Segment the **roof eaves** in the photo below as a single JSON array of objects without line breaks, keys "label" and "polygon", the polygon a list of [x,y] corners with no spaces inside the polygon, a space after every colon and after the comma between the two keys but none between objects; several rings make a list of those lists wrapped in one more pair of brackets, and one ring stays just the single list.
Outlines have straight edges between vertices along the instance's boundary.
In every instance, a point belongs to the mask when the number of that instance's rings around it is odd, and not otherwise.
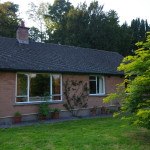
[{"label": "roof eaves", "polygon": [[32,72],[37,73],[55,73],[70,74],[92,74],[90,75],[94,74],[92,75],[96,74],[95,75],[101,74],[102,75],[117,76],[123,76],[125,75],[121,72],[115,73],[105,73],[91,72],[83,72],[79,71],[75,72],[71,71],[58,71],[44,70],[37,70],[23,69],[17,69],[3,68],[4,69],[0,69],[0,71],[16,72],[25,72],[34,73]]}]

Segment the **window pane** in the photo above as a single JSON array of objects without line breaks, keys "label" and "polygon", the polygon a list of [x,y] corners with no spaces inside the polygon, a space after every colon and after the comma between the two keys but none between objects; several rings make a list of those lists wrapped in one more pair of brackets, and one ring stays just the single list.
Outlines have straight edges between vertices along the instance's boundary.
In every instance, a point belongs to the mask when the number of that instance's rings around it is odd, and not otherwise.
[{"label": "window pane", "polygon": [[90,76],[90,80],[96,80],[96,76]]},{"label": "window pane", "polygon": [[90,81],[90,94],[96,94],[96,81]]},{"label": "window pane", "polygon": [[60,75],[52,75],[52,94],[60,94],[61,93],[60,90]]},{"label": "window pane", "polygon": [[16,102],[27,102],[27,97],[16,97]]},{"label": "window pane", "polygon": [[49,74],[30,74],[30,95],[29,93],[30,97],[30,101],[41,101],[45,99],[45,97],[51,96],[50,95],[50,78]]},{"label": "window pane", "polygon": [[103,77],[99,78],[99,93],[104,93],[104,87],[103,82],[103,78],[101,78]]},{"label": "window pane", "polygon": [[61,96],[53,96],[53,99],[51,100],[61,100]]},{"label": "window pane", "polygon": [[23,74],[17,74],[17,96],[26,96],[27,94],[27,75]]}]

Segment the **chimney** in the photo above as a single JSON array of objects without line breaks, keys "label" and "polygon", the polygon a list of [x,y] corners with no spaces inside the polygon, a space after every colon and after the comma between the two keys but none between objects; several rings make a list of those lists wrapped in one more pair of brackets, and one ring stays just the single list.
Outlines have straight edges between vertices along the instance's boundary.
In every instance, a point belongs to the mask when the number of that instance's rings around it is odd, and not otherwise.
[{"label": "chimney", "polygon": [[29,36],[28,32],[29,28],[25,27],[24,21],[21,21],[21,22],[17,29],[16,33],[16,37],[19,43],[25,44],[29,44],[29,41],[28,34]]}]

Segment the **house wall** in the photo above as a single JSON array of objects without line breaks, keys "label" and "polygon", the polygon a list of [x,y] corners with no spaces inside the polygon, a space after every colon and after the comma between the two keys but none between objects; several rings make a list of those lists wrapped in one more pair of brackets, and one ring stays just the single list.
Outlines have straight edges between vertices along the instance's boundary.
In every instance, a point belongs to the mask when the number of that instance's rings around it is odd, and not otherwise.
[{"label": "house wall", "polygon": [[[104,79],[105,77],[104,81],[105,79],[105,93],[107,93],[103,96],[90,96],[89,94],[88,99],[88,107],[99,106],[99,107],[104,106],[109,106],[114,104],[112,102],[108,103],[103,103],[103,99],[108,95],[106,94],[113,93],[116,91],[116,84],[118,84],[122,83],[124,79],[116,76],[105,76]],[[89,85],[89,75],[64,75],[63,77],[63,81],[64,83],[67,79],[72,80],[74,80],[83,81],[88,83],[88,87]],[[66,99],[64,98],[63,98],[64,100]],[[114,103],[115,105],[115,102]]]},{"label": "house wall", "polygon": [[107,103],[103,103],[103,99],[107,96],[107,94],[111,93],[115,93],[116,91],[116,84],[119,84],[123,82],[124,78],[123,78],[116,76],[105,76],[105,96],[89,96],[89,101],[88,99],[89,107],[93,107],[94,105],[102,107],[101,106],[109,107],[107,106],[112,106],[116,105],[116,101]]},{"label": "house wall", "polygon": [[[24,121],[26,120],[30,120],[37,119],[37,116],[34,115],[38,113],[38,104],[25,104],[19,105],[15,103],[15,99],[16,81],[16,73],[14,72],[0,72],[0,122],[3,122],[4,118],[6,121],[6,117],[10,122],[10,118],[14,115],[13,114],[18,111],[22,113],[22,114],[27,117],[24,117]],[[106,94],[110,93],[115,92],[115,88],[116,84],[123,82],[123,78],[112,76],[105,76],[105,88]],[[102,101],[105,96],[89,96],[88,99],[88,106],[89,108],[95,106],[108,106],[112,105],[111,103],[105,104],[104,105]],[[87,75],[71,75],[63,74],[62,76],[63,84],[66,80],[70,79],[82,81],[87,82],[89,85],[89,76]],[[63,106],[63,105],[65,102],[65,97],[63,94],[63,101],[60,103],[56,103],[50,104],[50,107],[54,108],[58,108],[62,110],[65,110]],[[67,116],[64,111],[64,117]],[[63,90],[64,92],[64,88],[63,86]],[[29,115],[30,113],[30,117]]]}]

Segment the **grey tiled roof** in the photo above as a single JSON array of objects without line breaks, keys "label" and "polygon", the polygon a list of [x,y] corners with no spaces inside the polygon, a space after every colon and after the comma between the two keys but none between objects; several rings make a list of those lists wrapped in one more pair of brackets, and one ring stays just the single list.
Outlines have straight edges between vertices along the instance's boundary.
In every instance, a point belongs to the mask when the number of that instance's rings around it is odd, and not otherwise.
[{"label": "grey tiled roof", "polygon": [[119,54],[115,52],[85,48],[76,47],[72,46],[66,46],[54,44],[46,43],[36,43],[34,42],[27,45],[23,44],[19,44],[16,39],[1,37],[0,38],[0,70],[18,71],[39,72],[48,72],[71,73],[76,73],[107,74],[115,75],[116,74],[121,75],[124,73],[116,71],[116,69],[122,61],[123,57]]}]

